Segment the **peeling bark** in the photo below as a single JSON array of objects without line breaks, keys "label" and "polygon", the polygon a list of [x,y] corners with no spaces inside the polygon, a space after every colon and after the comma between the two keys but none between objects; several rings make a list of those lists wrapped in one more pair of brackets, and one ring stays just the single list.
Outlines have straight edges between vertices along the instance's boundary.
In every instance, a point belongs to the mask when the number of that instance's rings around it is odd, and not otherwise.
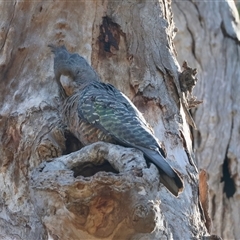
[{"label": "peeling bark", "polygon": [[[0,146],[0,177],[1,187],[0,235],[1,239],[47,239],[49,235],[54,239],[172,239],[199,239],[208,234],[200,213],[199,206],[197,171],[194,165],[191,136],[187,121],[187,112],[181,102],[178,66],[172,41],[175,33],[170,3],[162,1],[82,1],[32,2],[26,1],[0,1],[2,26],[0,39],[1,53],[0,66],[1,70],[0,83],[0,135],[2,142]],[[104,143],[96,143],[81,149],[81,144],[70,134],[65,129],[59,109],[61,102],[54,78],[51,53],[47,47],[48,43],[65,44],[70,51],[75,51],[86,57],[104,82],[109,82],[128,95],[142,112],[151,125],[166,151],[169,163],[180,172],[184,179],[185,189],[178,199],[174,197],[159,183],[159,173],[153,165],[147,167],[144,159],[139,151],[124,148]],[[105,32],[104,43],[109,42],[109,31],[113,31],[110,46],[110,54],[98,43],[104,16],[108,18],[117,29],[104,25]]]},{"label": "peeling bark", "polygon": [[240,171],[240,151],[239,144],[240,134],[239,130],[240,126],[240,112],[239,103],[240,99],[239,94],[240,89],[239,50],[239,17],[233,1],[219,1],[205,3],[189,1],[185,2],[178,1],[174,1],[173,6],[174,18],[178,31],[175,40],[179,63],[185,61],[191,62],[192,66],[198,69],[198,75],[199,81],[193,93],[200,99],[203,99],[203,104],[198,107],[193,111],[194,119],[198,128],[194,133],[194,145],[198,167],[206,170],[209,176],[209,188],[210,194],[209,198],[210,212],[213,222],[213,233],[220,235],[225,239],[239,239],[240,231],[239,227],[240,217],[240,207],[239,203],[240,179],[239,175]]}]

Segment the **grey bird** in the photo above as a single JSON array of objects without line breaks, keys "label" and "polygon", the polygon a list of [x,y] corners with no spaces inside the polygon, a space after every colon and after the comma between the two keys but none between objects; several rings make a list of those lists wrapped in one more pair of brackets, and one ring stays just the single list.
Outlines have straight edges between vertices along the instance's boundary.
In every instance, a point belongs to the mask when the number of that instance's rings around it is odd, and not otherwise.
[{"label": "grey bird", "polygon": [[[171,167],[164,157],[162,149],[148,124],[143,116],[133,104],[130,99],[112,85],[101,82],[100,79],[96,73],[83,57],[76,53],[69,53],[64,45],[59,47],[50,44],[49,46],[54,54],[54,71],[56,80],[59,85],[61,94],[64,99],[63,112],[65,122],[70,130],[79,140],[84,146],[99,141],[107,142],[138,149],[142,151],[147,161],[154,163],[158,169],[160,174],[160,180],[173,195],[178,196],[185,186],[179,173]],[[60,79],[61,74],[69,77],[69,82],[65,85],[61,84]]]}]

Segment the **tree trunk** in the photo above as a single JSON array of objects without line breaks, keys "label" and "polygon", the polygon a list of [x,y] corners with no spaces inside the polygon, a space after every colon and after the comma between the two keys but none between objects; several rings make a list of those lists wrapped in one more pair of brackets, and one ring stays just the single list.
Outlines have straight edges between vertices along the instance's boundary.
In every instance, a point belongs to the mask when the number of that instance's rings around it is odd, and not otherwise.
[{"label": "tree trunk", "polygon": [[[0,239],[45,239],[50,238],[59,239],[198,239],[208,234],[199,207],[197,172],[193,162],[192,144],[188,123],[193,123],[184,102],[178,79],[178,66],[175,56],[173,44],[174,28],[170,4],[164,1],[52,1],[44,1],[40,2],[23,0],[25,1],[1,1],[1,55],[0,107],[1,162],[1,190]],[[159,173],[153,164],[148,169],[141,152],[105,143],[98,143],[82,148],[80,143],[65,130],[59,110],[61,106],[53,71],[53,59],[46,45],[50,43],[57,44],[65,44],[70,51],[77,52],[86,57],[99,74],[104,82],[109,82],[122,91],[133,101],[153,127],[167,154],[167,160],[183,176],[185,188],[181,196],[175,199],[159,182]]]},{"label": "tree trunk", "polygon": [[225,239],[239,239],[240,231],[239,225],[240,221],[240,204],[239,200],[240,188],[240,179],[239,175],[240,171],[240,150],[239,146],[240,132],[240,109],[239,105],[240,99],[240,91],[239,46],[240,41],[239,36],[239,18],[237,10],[233,2],[229,1],[212,1],[207,3],[188,1],[174,1],[173,6],[174,18],[178,31],[175,41],[176,48],[178,53],[178,59],[181,63],[185,60],[198,69],[199,82],[195,89],[195,93],[199,99],[204,99],[203,104],[198,107],[193,113],[198,130],[194,132],[194,146],[196,150],[196,157],[199,169],[206,169],[209,176],[209,211],[213,221],[213,232],[221,236]]}]

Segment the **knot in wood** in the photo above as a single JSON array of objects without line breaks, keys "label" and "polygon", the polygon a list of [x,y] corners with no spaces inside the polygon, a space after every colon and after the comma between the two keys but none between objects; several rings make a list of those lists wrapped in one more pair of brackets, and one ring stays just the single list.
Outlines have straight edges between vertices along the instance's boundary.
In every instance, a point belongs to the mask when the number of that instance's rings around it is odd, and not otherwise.
[{"label": "knot in wood", "polygon": [[145,204],[141,203],[136,205],[133,212],[132,219],[132,224],[134,228],[137,232],[148,233],[152,232],[155,228],[156,224],[156,212],[154,208],[152,203],[149,202]]},{"label": "knot in wood", "polygon": [[180,85],[182,92],[188,92],[192,93],[192,91],[197,82],[198,79],[196,77],[197,71],[196,67],[195,69],[190,68],[185,60],[182,66],[184,70],[183,71],[180,75],[179,77],[180,83]]}]

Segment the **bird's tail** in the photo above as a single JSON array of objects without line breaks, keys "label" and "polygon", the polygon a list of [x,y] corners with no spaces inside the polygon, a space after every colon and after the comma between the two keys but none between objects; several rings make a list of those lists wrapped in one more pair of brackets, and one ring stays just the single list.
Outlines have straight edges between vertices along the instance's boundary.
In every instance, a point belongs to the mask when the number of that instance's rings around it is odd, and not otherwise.
[{"label": "bird's tail", "polygon": [[159,170],[160,174],[160,180],[165,186],[173,195],[177,196],[183,191],[184,185],[183,180],[180,176],[179,173],[170,166],[165,159],[161,154],[162,153],[153,150],[142,147],[138,147],[144,154],[147,158],[147,159],[155,164]]}]

